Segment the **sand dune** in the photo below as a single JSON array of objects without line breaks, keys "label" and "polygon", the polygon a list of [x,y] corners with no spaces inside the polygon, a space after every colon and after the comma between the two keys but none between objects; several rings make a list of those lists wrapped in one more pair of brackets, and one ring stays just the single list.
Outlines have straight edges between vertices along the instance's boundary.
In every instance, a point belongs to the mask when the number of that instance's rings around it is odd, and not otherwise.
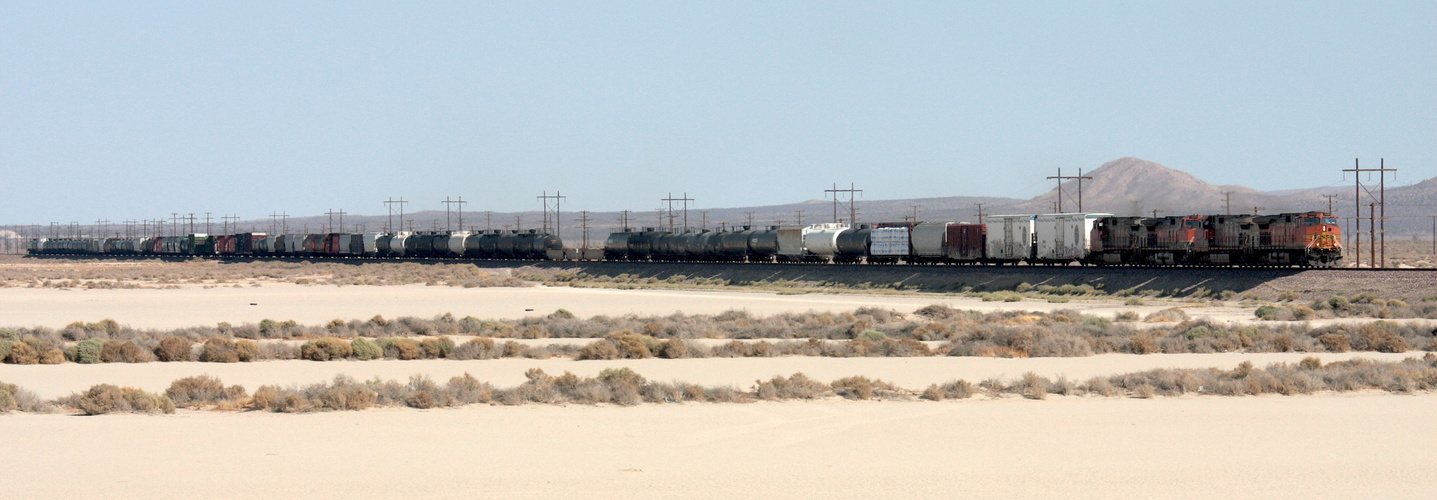
[{"label": "sand dune", "polygon": [[1116,498],[1429,498],[1432,492],[1431,465],[1437,457],[1430,417],[1437,408],[1437,395],[1356,394],[1336,396],[1190,397],[1147,400],[1075,397],[1033,401],[1019,399],[930,402],[817,402],[647,405],[636,407],[479,406],[431,411],[397,409],[311,414],[181,412],[173,416],[110,415],[91,418],[51,415],[0,415],[4,443],[5,496],[85,498],[542,497],[631,498],[856,498],[891,497]]}]

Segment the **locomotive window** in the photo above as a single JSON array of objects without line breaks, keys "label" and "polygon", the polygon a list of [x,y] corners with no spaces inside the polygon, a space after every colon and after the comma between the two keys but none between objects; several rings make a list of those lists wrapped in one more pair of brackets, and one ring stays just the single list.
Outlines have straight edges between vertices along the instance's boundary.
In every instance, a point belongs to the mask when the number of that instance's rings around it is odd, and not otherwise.
[{"label": "locomotive window", "polygon": [[1333,224],[1333,225],[1337,224],[1337,221],[1335,217],[1323,217],[1322,219],[1322,223],[1325,224]]},{"label": "locomotive window", "polygon": [[1320,222],[1318,222],[1318,218],[1306,218],[1301,222],[1305,225],[1316,225]]},{"label": "locomotive window", "polygon": [[1190,220],[1186,221],[1185,226],[1189,228],[1197,228],[1199,225],[1199,221],[1195,220]]}]

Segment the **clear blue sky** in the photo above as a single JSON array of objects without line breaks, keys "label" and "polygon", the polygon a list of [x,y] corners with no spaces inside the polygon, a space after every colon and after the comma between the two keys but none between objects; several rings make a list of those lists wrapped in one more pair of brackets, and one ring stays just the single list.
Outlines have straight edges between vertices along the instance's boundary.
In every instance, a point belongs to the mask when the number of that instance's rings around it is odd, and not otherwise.
[{"label": "clear blue sky", "polygon": [[444,196],[464,196],[468,210],[535,210],[541,190],[564,192],[568,210],[653,210],[666,193],[687,191],[703,208],[771,204],[823,198],[823,187],[853,181],[872,199],[967,195],[1031,197],[1052,187],[1041,177],[1133,155],[1184,170],[1210,182],[1276,190],[1338,183],[1354,157],[1387,159],[1406,184],[1437,174],[1437,1],[1411,2],[1007,2],[987,7],[958,2],[389,3],[0,2],[0,223],[160,217],[173,212],[235,213],[255,219],[276,210],[304,216],[342,208],[351,213],[383,214],[386,196],[406,197],[411,211],[440,208]]}]

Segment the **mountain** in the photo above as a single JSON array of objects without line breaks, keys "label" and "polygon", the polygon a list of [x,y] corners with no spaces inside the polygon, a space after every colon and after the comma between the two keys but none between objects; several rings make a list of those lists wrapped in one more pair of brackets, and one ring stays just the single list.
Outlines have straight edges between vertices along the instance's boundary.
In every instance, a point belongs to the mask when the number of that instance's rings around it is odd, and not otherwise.
[{"label": "mountain", "polygon": [[[1255,206],[1263,213],[1296,212],[1334,208],[1347,230],[1354,206],[1352,185],[1264,192],[1242,186],[1211,185],[1190,174],[1144,159],[1124,157],[1106,163],[1091,171],[1083,171],[1082,193],[1083,211],[1124,215],[1181,214],[1252,213]],[[859,222],[897,222],[913,219],[933,221],[976,221],[979,203],[984,214],[1053,212],[1059,195],[1057,188],[1029,200],[965,196],[888,200],[858,200],[855,206]],[[750,224],[760,226],[832,221],[835,210],[832,201],[811,200],[777,205],[688,210],[688,227],[713,229]],[[1388,235],[1426,238],[1432,233],[1433,215],[1437,213],[1437,177],[1412,185],[1387,188]],[[542,227],[544,215],[539,211],[499,213],[464,212],[462,227],[474,229],[533,229]],[[458,215],[438,211],[425,211],[404,215],[404,227],[423,230],[461,227]],[[608,233],[621,227],[621,214],[616,212],[589,212],[589,243],[600,245]],[[339,221],[322,215],[288,218],[289,232],[321,232],[339,225]],[[346,215],[343,220],[345,230],[378,231],[390,224],[388,215]],[[629,228],[667,227],[671,220],[653,209],[628,213]],[[559,235],[576,247],[582,233],[579,211],[564,210]],[[1078,180],[1062,183],[1063,211],[1077,212]],[[239,222],[241,230],[272,231],[270,219]],[[673,227],[685,228],[682,212],[673,213]],[[844,203],[837,209],[841,219],[848,220],[849,207]],[[106,234],[122,233],[124,228],[113,224],[106,228]],[[100,228],[87,226],[80,228],[85,234],[98,234]],[[225,227],[215,221],[209,231],[219,233]],[[1367,197],[1364,193],[1362,216],[1367,217]],[[195,231],[205,231],[204,222],[198,222]],[[1065,170],[1067,176],[1078,172]]]},{"label": "mountain", "polygon": [[[1088,212],[1104,212],[1122,215],[1151,215],[1154,209],[1160,214],[1199,213],[1253,213],[1253,207],[1262,207],[1260,212],[1301,211],[1325,208],[1325,198],[1306,190],[1299,190],[1283,194],[1262,192],[1244,186],[1214,185],[1205,182],[1190,174],[1142,159],[1125,157],[1107,163],[1094,170],[1083,173],[1082,190],[1082,210]],[[1052,212],[1059,197],[1059,188],[1017,205],[1020,212]],[[1063,211],[1077,211],[1079,180],[1069,180],[1061,186]]]}]

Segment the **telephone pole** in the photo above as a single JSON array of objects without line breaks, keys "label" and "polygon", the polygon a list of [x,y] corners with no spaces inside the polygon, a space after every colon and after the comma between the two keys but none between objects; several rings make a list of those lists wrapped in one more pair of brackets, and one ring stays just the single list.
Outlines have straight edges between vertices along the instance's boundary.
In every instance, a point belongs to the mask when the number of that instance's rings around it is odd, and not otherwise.
[{"label": "telephone pole", "polygon": [[404,205],[409,203],[401,197],[399,200],[395,200],[390,196],[384,203],[388,211],[388,220],[386,226],[386,232],[396,232],[393,225],[394,211],[395,204],[399,206],[399,212],[400,222],[398,231],[403,231],[404,221],[403,222],[404,210]]},{"label": "telephone pole", "polygon": [[1335,216],[1334,198],[1339,195],[1333,194],[1326,194],[1320,195],[1327,199],[1329,207],[1328,213]]},{"label": "telephone pole", "polygon": [[673,202],[681,202],[682,206],[682,212],[683,228],[686,232],[689,229],[687,217],[687,213],[689,202],[695,201],[688,196],[686,192],[679,198],[674,198],[670,192],[668,196],[660,201],[666,202],[669,210],[669,220],[670,232],[674,231],[674,225]]},{"label": "telephone pole", "polygon": [[1058,175],[1046,177],[1049,179],[1055,179],[1058,181],[1057,206],[1056,204],[1057,213],[1064,213],[1062,209],[1062,201],[1064,197],[1062,185],[1065,180],[1074,179],[1078,179],[1078,212],[1082,212],[1082,188],[1081,180],[1086,179],[1092,180],[1092,176],[1083,176],[1080,168],[1078,176],[1066,176],[1062,175],[1061,168],[1058,168]]},{"label": "telephone pole", "polygon": [[331,230],[336,227],[334,224],[334,216],[337,215],[339,216],[338,232],[343,232],[343,216],[347,213],[342,209],[336,212],[332,209],[325,213],[329,217],[324,233],[336,232]]},{"label": "telephone pole", "polygon": [[450,209],[451,205],[458,205],[458,224],[461,231],[463,227],[462,221],[463,207],[467,202],[462,200],[462,196],[458,197],[458,199],[452,200],[446,196],[446,199],[442,202],[446,208],[446,231],[451,231],[451,224],[450,217],[451,211]]},{"label": "telephone pole", "polygon": [[983,218],[986,214],[983,210],[983,203],[975,203],[977,210],[976,215],[978,218],[978,223],[983,225]]},{"label": "telephone pole", "polygon": [[211,234],[211,212],[205,212],[205,220],[206,234]]},{"label": "telephone pole", "polygon": [[589,239],[589,232],[591,228],[590,224],[589,211],[585,210],[580,210],[580,228],[582,231],[582,236],[580,250],[587,250],[587,247]]},{"label": "telephone pole", "polygon": [[1226,191],[1222,193],[1225,199],[1225,215],[1231,215],[1231,196],[1234,192],[1230,191]]},{"label": "telephone pole", "polygon": [[863,190],[856,189],[853,183],[850,183],[850,188],[840,190],[834,182],[832,189],[826,189],[825,193],[832,196],[833,200],[833,219],[835,223],[839,222],[838,211],[840,203],[840,198],[839,193],[846,193],[848,196],[848,205],[850,213],[849,224],[855,224],[857,216],[855,202],[855,195],[863,193]]},{"label": "telephone pole", "polygon": [[[270,213],[271,221],[271,234],[277,229],[281,232],[277,234],[287,234],[287,220],[288,216],[287,213],[276,212],[271,214]],[[282,221],[280,226],[276,228],[276,221]]]},{"label": "telephone pole", "polygon": [[[1360,159],[1354,159],[1354,169],[1343,169],[1344,175],[1348,172],[1353,172],[1355,181],[1355,207],[1356,233],[1360,233],[1361,229],[1360,209],[1363,201],[1362,195],[1365,190],[1369,199],[1375,199],[1371,204],[1380,207],[1381,215],[1376,214],[1376,209],[1370,206],[1369,223],[1369,244],[1373,246],[1370,267],[1375,267],[1379,265],[1376,255],[1378,245],[1380,245],[1381,256],[1380,267],[1385,267],[1385,178],[1387,172],[1394,172],[1394,177],[1397,169],[1386,169],[1384,157],[1376,169],[1360,167]],[[1370,189],[1363,186],[1360,175],[1365,172],[1377,172],[1379,176],[1378,193],[1374,196]],[[1355,251],[1357,258],[1356,266],[1360,267],[1361,256],[1360,247],[1361,240],[1360,235],[1355,238],[1357,243]],[[1375,225],[1380,222],[1380,229]]]},{"label": "telephone pole", "polygon": [[620,213],[619,221],[621,229],[621,232],[626,232],[630,231],[629,219],[631,212],[630,210],[621,210]]},{"label": "telephone pole", "polygon": [[[567,197],[561,195],[559,191],[552,195],[548,195],[546,190],[542,195],[537,198],[542,199],[544,216],[542,231],[544,234],[548,234],[551,227],[554,229],[554,234],[558,235],[560,220],[560,202]],[[552,227],[550,224],[551,213],[550,204],[551,199],[553,201],[552,214]]]},{"label": "telephone pole", "polygon": [[230,234],[230,226],[231,222],[234,222],[234,226],[235,232],[238,232],[239,226],[238,228],[237,222],[239,218],[237,215],[229,214],[221,216],[221,218],[224,228],[225,234]]}]

